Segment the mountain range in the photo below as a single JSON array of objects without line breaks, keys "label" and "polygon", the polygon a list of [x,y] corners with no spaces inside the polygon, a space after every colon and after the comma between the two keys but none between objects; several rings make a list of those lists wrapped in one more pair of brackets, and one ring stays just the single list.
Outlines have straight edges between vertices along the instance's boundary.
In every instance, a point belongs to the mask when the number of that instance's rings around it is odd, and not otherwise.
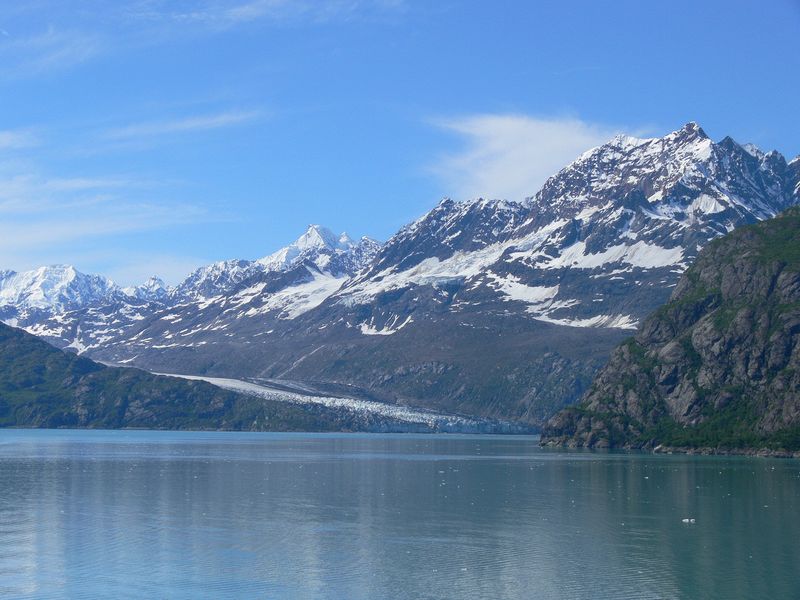
[{"label": "mountain range", "polygon": [[0,318],[62,347],[104,362],[180,374],[236,378],[272,383],[298,382],[313,390],[454,413],[541,425],[559,409],[578,400],[613,349],[670,296],[682,273],[710,241],[739,227],[767,219],[800,202],[800,157],[788,162],[783,156],[726,138],[715,143],[695,122],[665,136],[646,139],[621,136],[588,151],[550,178],[536,194],[521,202],[502,200],[444,201],[381,244],[366,237],[358,241],[313,225],[293,244],[259,260],[229,260],[199,269],[172,289],[155,277],[139,287],[122,289],[101,276],[85,275],[68,266],[45,267],[25,273],[0,272]]},{"label": "mountain range", "polygon": [[324,397],[300,388],[270,387],[234,380],[194,377],[174,377],[151,373],[134,368],[111,367],[57,348],[29,333],[0,323],[0,427],[49,428],[122,428],[269,431],[346,431],[396,433],[450,432],[469,433],[528,433],[530,428],[518,424],[469,418],[341,397]]}]

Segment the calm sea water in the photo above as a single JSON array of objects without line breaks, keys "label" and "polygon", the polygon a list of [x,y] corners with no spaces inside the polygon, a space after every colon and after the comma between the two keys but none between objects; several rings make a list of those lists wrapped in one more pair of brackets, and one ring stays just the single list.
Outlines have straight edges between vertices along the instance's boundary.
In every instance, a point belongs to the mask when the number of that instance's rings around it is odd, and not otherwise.
[{"label": "calm sea water", "polygon": [[541,450],[531,437],[39,431],[0,431],[0,598],[460,598],[800,598],[800,460],[577,453]]}]

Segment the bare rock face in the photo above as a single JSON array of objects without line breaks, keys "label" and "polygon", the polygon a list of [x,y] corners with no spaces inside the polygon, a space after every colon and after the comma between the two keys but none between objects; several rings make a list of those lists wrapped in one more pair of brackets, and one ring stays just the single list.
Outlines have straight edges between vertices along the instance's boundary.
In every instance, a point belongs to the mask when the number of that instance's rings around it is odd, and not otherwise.
[{"label": "bare rock face", "polygon": [[794,207],[777,218],[740,229],[708,245],[678,283],[669,302],[645,320],[636,335],[617,348],[578,406],[562,410],[546,424],[542,443],[567,446],[649,448],[664,446],[683,448],[800,449],[800,209]]}]

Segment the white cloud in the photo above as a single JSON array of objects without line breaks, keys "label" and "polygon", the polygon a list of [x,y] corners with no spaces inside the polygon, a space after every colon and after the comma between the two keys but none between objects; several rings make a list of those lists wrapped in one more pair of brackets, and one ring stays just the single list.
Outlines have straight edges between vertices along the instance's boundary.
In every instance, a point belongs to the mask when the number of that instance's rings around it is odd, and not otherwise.
[{"label": "white cloud", "polygon": [[[158,273],[168,282],[174,282],[203,262],[193,257],[172,256],[163,240],[168,238],[164,232],[177,232],[180,228],[201,226],[211,221],[218,223],[229,218],[183,197],[183,182],[167,179],[155,179],[137,174],[88,173],[68,176],[53,173],[49,151],[63,149],[51,143],[52,133],[38,128],[0,130],[0,269],[24,270],[45,264],[70,263],[83,270],[111,275],[122,284],[140,283],[138,275]],[[127,143],[136,140],[148,140],[154,136],[219,128],[243,122],[261,113],[224,112],[172,121],[153,122],[130,127],[114,142]],[[138,240],[154,240],[160,254],[147,255],[138,266],[130,253],[138,253]],[[41,142],[38,133],[46,133],[47,145]],[[33,153],[24,150],[33,146],[41,146]]]},{"label": "white cloud", "polygon": [[181,36],[210,35],[249,25],[310,25],[351,21],[368,21],[389,18],[403,13],[406,8],[405,0],[192,0],[185,2],[170,0],[137,0],[125,2],[90,2],[86,7],[74,6],[71,2],[30,1],[0,3],[0,78],[11,79],[36,77],[76,67],[99,57],[172,43]]},{"label": "white cloud", "polygon": [[7,219],[13,215],[28,215],[37,213],[72,210],[96,205],[106,200],[114,188],[132,188],[141,186],[141,183],[128,178],[45,178],[29,173],[13,173],[8,175],[0,174],[0,216]]},{"label": "white cloud", "polygon": [[607,141],[620,131],[611,127],[589,123],[575,118],[541,118],[512,114],[481,114],[435,121],[436,125],[463,138],[465,145],[460,151],[440,157],[431,170],[443,181],[447,194],[460,199],[478,197],[520,200],[535,194],[547,178],[574,160],[583,152]]},{"label": "white cloud", "polygon": [[234,24],[268,18],[275,18],[280,17],[293,9],[292,2],[285,0],[256,0],[242,3],[236,2],[213,6],[207,6],[203,9],[190,13],[184,13],[178,16],[190,20],[197,20],[223,22]]},{"label": "white cloud", "polygon": [[24,77],[72,67],[91,59],[101,51],[103,45],[98,35],[75,31],[60,31],[51,27],[44,32],[24,37],[19,37],[9,34],[3,36],[0,45],[0,54],[3,64],[0,72],[6,76]]},{"label": "white cloud", "polygon": [[44,218],[5,220],[0,224],[0,257],[3,252],[12,250],[54,248],[77,240],[98,239],[124,233],[147,231],[196,221],[204,212],[192,206],[176,206],[164,207],[153,204],[114,204],[102,209],[92,208],[92,215],[63,213],[56,215],[49,214]]},{"label": "white cloud", "polygon": [[9,150],[33,147],[39,145],[39,140],[30,130],[0,130],[0,150]]},{"label": "white cloud", "polygon": [[[0,169],[0,269],[11,268],[20,269],[33,267],[42,264],[72,262],[89,248],[102,248],[117,236],[154,231],[202,222],[210,218],[206,210],[199,206],[175,201],[168,197],[157,201],[149,199],[149,190],[143,188],[158,186],[154,181],[137,186],[131,178],[123,177],[51,178],[37,174],[8,174],[5,169]],[[115,257],[105,252],[105,259],[112,265],[125,258],[115,250]]]},{"label": "white cloud", "polygon": [[180,23],[192,23],[201,24],[215,28],[224,28],[257,21],[290,21],[323,22],[367,18],[400,12],[405,9],[405,0],[239,0],[207,0],[194,3],[189,10],[176,10],[172,3],[155,0],[128,12],[131,16],[152,21],[162,21],[167,20]]},{"label": "white cloud", "polygon": [[189,133],[217,129],[237,125],[254,120],[263,114],[259,111],[233,111],[215,114],[195,116],[172,120],[137,123],[105,132],[102,137],[109,140],[122,141],[163,136],[173,134]]}]

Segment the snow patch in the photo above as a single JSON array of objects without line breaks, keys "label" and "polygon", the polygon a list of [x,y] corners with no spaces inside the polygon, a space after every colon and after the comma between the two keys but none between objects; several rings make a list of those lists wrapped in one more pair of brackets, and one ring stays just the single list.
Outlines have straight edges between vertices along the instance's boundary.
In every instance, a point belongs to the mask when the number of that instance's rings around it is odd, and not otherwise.
[{"label": "snow patch", "polygon": [[586,242],[580,241],[564,249],[560,255],[545,262],[542,268],[555,269],[565,268],[584,269],[594,269],[608,264],[620,262],[643,268],[655,268],[680,265],[683,257],[683,248],[679,246],[672,248],[664,248],[660,246],[642,241],[629,245],[621,244],[608,247],[600,253],[586,253]]},{"label": "snow patch", "polygon": [[259,306],[251,308],[245,312],[244,316],[250,317],[275,311],[280,311],[280,318],[291,320],[317,307],[340,288],[346,278],[336,277],[309,270],[312,276],[311,280],[300,284],[288,287],[265,297],[265,301]]},{"label": "snow patch", "polygon": [[594,317],[583,319],[557,319],[544,315],[534,317],[538,320],[554,324],[574,327],[591,328],[607,328],[636,329],[638,325],[638,321],[630,315],[598,315]]},{"label": "snow patch", "polygon": [[391,335],[400,330],[413,321],[412,317],[409,315],[399,326],[395,326],[395,323],[399,320],[399,316],[396,315],[389,323],[379,330],[371,323],[366,322],[359,324],[359,329],[363,335]]},{"label": "snow patch", "polygon": [[486,273],[493,281],[488,284],[489,286],[505,295],[507,300],[521,301],[530,304],[538,305],[550,301],[558,294],[559,286],[529,286],[519,282],[519,278],[512,275],[503,277],[491,272]]}]

